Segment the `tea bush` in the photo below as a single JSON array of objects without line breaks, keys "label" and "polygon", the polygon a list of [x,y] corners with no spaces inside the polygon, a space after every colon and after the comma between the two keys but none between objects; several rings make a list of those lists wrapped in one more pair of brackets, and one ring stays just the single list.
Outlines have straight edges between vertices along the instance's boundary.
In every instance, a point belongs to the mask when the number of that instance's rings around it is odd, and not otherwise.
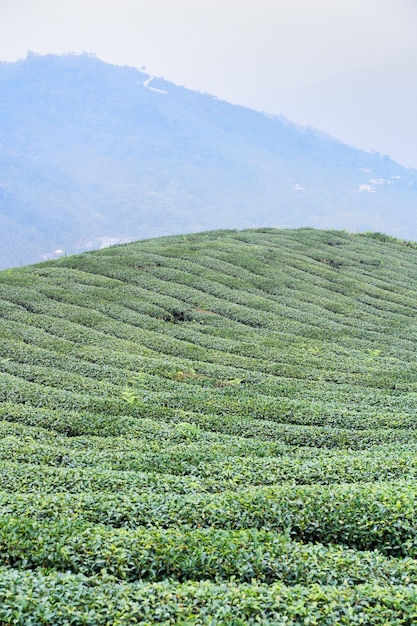
[{"label": "tea bush", "polygon": [[0,624],[260,624],[416,624],[417,556],[417,430],[416,425],[417,255],[415,246],[378,233],[359,235],[333,231],[260,229],[244,231],[221,231],[144,241],[0,272]]}]

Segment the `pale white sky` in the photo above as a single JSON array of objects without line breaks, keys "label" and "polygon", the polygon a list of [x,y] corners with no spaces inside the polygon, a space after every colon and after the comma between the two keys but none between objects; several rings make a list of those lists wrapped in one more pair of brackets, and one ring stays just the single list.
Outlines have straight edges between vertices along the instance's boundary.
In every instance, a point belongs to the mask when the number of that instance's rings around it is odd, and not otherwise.
[{"label": "pale white sky", "polygon": [[[24,57],[28,50],[40,53],[91,52],[106,61],[119,65],[146,66],[151,73],[187,87],[210,93],[230,101],[282,114],[301,123],[311,123],[348,141],[366,149],[374,148],[390,154],[410,166],[416,142],[399,129],[396,137],[393,118],[382,120],[371,136],[376,146],[368,145],[367,128],[371,125],[359,115],[343,127],[344,109],[326,112],[333,77],[346,76],[354,91],[360,89],[355,83],[355,73],[368,72],[372,82],[373,68],[392,58],[410,58],[410,70],[403,73],[403,83],[397,80],[395,88],[401,91],[401,85],[409,80],[417,84],[417,0],[246,0],[93,0],[0,0],[0,59],[9,61]],[[309,88],[322,83],[322,102],[318,101],[310,112],[308,106]],[[364,104],[368,109],[376,106],[369,89]],[[391,129],[391,139],[384,144],[384,126]],[[387,75],[387,94],[393,77]],[[409,97],[408,86],[404,84],[404,92]],[[417,150],[413,166],[417,167]],[[395,109],[386,115],[395,116]]]}]

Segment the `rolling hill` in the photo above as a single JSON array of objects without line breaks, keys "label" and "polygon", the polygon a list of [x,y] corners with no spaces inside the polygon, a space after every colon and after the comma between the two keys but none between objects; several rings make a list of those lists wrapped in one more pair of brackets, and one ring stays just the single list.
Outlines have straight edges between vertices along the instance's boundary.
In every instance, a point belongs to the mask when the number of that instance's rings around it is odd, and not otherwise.
[{"label": "rolling hill", "polygon": [[378,230],[406,239],[417,239],[417,172],[400,166],[386,156],[356,150],[314,129],[296,126],[284,118],[274,117],[197,93],[130,67],[115,67],[88,55],[40,56],[31,54],[24,60],[0,65],[0,269],[136,239],[221,228],[294,227],[342,228],[355,231]]},{"label": "rolling hill", "polygon": [[417,331],[417,246],[379,234],[355,235],[340,231],[263,229],[240,231],[216,231],[137,242],[0,272],[0,454],[1,462],[0,521],[0,622],[6,624],[289,624],[413,624],[416,618],[417,582],[416,463]]}]

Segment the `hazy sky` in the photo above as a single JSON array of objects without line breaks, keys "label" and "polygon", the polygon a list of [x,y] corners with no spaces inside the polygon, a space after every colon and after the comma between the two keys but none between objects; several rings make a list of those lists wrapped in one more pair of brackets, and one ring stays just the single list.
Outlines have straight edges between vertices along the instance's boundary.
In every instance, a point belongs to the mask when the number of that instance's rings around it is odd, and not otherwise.
[{"label": "hazy sky", "polygon": [[[41,53],[90,52],[111,63],[147,67],[149,72],[190,88],[208,92],[230,101],[285,115],[301,123],[311,123],[355,145],[388,153],[407,165],[417,166],[416,134],[412,138],[400,124],[397,132],[394,116],[409,120],[406,112],[397,111],[394,105],[387,108],[385,101],[394,87],[410,100],[410,82],[417,85],[417,0],[226,0],[0,0],[0,58],[7,61],[23,58],[28,50]],[[393,59],[409,59],[409,66],[399,81],[394,60],[384,75],[384,64]],[[338,102],[334,90],[340,91],[340,80],[347,82],[348,101]],[[377,72],[378,84],[385,81],[377,95],[371,88]],[[377,125],[371,112],[380,102],[380,106]],[[417,105],[417,91],[412,91],[411,98],[415,98],[413,116]],[[367,116],[361,115],[361,101],[368,112]],[[350,92],[356,101],[350,103]]]}]

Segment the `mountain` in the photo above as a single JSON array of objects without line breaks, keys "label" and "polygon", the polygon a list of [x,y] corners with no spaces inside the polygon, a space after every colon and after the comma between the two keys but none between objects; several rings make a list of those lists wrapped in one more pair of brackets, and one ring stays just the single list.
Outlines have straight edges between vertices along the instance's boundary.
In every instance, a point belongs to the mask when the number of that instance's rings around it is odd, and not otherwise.
[{"label": "mountain", "polygon": [[241,231],[218,231],[137,242],[0,272],[0,537],[0,623],[9,624],[91,625],[170,624],[412,624],[415,620],[417,581],[416,499],[417,489],[416,371],[417,246],[378,234],[356,235],[334,231],[260,229]]},{"label": "mountain", "polygon": [[313,129],[295,126],[284,118],[273,117],[180,87],[129,67],[115,67],[88,55],[42,56],[31,54],[25,60],[0,65],[0,267],[23,264],[120,242],[182,232],[222,228],[242,228],[258,226],[307,226],[384,231],[405,239],[417,239],[417,171],[403,168],[386,156],[362,152]]}]

